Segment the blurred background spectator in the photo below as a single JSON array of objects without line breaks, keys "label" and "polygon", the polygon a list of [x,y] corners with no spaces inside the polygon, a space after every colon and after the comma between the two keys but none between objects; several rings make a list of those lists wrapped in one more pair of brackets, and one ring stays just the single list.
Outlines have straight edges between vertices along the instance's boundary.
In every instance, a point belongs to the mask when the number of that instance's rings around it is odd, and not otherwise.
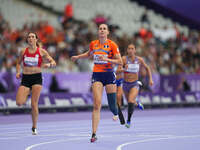
[{"label": "blurred background spectator", "polygon": [[[58,22],[58,15],[55,22],[52,23],[50,18],[44,17],[41,19],[44,13],[38,13],[39,19],[35,19],[35,21],[26,21],[29,18],[38,16],[33,13],[28,14],[24,23],[21,23],[20,27],[13,27],[10,20],[5,19],[3,13],[0,13],[0,72],[8,72],[15,73],[16,58],[21,48],[26,46],[26,40],[25,42],[26,35],[29,31],[36,32],[44,47],[57,62],[58,66],[55,71],[62,72],[89,72],[92,67],[92,60],[83,60],[73,63],[70,59],[71,55],[76,55],[88,50],[90,41],[96,38],[96,25],[103,23],[108,23],[110,26],[110,38],[114,40],[119,46],[122,55],[123,55],[128,44],[131,42],[136,45],[138,55],[142,56],[148,64],[150,64],[153,73],[158,73],[164,75],[184,73],[200,73],[200,33],[196,30],[188,28],[186,33],[176,22],[171,21],[170,25],[158,23],[155,19],[165,20],[169,20],[164,18],[160,19],[160,14],[155,14],[156,18],[152,19],[153,11],[142,7],[135,3],[129,1],[125,1],[120,5],[127,5],[127,7],[121,14],[121,15],[113,13],[104,13],[97,8],[102,8],[110,6],[110,1],[105,5],[103,4],[94,9],[89,2],[87,5],[81,1],[77,2],[71,1],[65,2],[65,5],[58,3],[63,6],[62,12],[59,6],[57,9],[54,2],[47,4],[43,1],[41,1],[40,5],[47,9],[51,6],[54,10],[60,10],[63,14],[64,18],[63,21]],[[124,28],[121,21],[116,21],[115,15],[117,15],[118,19],[123,19],[122,15],[129,7],[133,7],[139,10],[141,9],[141,14],[138,10],[139,19],[135,21],[130,29],[131,25]],[[77,15],[80,10],[83,17],[92,16],[87,20],[78,18]],[[8,3],[11,8],[10,4],[17,3],[17,1],[13,0],[9,2],[5,1],[1,4]],[[96,9],[96,13],[91,13],[90,11],[94,10]],[[60,24],[61,27],[53,25],[57,23]],[[51,72],[51,69],[47,69],[46,72]],[[131,11],[126,17],[132,14]],[[9,87],[10,91],[14,87]],[[90,13],[85,14],[86,10]],[[91,10],[87,10],[90,6]],[[109,11],[106,8],[105,11]],[[132,29],[134,27],[134,33]]]},{"label": "blurred background spectator", "polygon": [[60,88],[57,80],[55,75],[53,75],[51,81],[50,85],[49,90],[51,93],[59,93],[57,92],[69,93],[70,92],[69,89],[64,89]]}]

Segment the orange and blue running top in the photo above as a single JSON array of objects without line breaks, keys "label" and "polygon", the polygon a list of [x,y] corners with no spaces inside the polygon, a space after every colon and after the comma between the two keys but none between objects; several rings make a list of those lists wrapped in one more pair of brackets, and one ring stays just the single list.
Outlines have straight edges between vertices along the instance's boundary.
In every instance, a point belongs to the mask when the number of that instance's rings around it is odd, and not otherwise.
[{"label": "orange and blue running top", "polygon": [[111,63],[106,61],[99,60],[99,56],[102,55],[110,59],[112,59],[116,54],[120,54],[119,49],[116,43],[111,40],[107,39],[105,43],[103,44],[101,44],[99,40],[95,40],[90,43],[90,47],[89,50],[91,55],[93,55],[94,64],[93,71],[94,72],[113,72],[113,67]]}]

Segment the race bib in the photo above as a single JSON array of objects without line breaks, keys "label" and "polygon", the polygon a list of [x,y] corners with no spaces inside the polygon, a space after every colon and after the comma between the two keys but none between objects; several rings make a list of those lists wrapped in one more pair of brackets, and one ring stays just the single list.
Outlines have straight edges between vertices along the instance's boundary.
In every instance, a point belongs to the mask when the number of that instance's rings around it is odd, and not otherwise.
[{"label": "race bib", "polygon": [[102,60],[101,59],[100,61],[99,56],[103,56],[107,58],[108,58],[108,55],[93,55],[95,65],[96,64],[107,64],[109,62]]},{"label": "race bib", "polygon": [[25,57],[24,59],[24,63],[28,66],[37,66],[38,64],[39,58],[37,57]]},{"label": "race bib", "polygon": [[128,64],[128,67],[126,71],[128,72],[137,73],[139,72],[139,64]]}]

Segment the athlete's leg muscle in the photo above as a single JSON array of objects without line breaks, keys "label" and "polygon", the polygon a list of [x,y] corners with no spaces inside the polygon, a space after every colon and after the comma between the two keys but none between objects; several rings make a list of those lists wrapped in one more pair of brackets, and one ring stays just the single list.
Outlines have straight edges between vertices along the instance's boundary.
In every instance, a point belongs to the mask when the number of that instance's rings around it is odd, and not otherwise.
[{"label": "athlete's leg muscle", "polygon": [[92,121],[92,125],[93,133],[96,133],[100,118],[101,103],[103,88],[103,84],[100,82],[94,82],[92,85],[93,101],[93,106]]},{"label": "athlete's leg muscle", "polygon": [[19,106],[23,105],[26,101],[29,93],[30,93],[30,88],[26,87],[21,85],[18,89],[16,97],[16,104]]},{"label": "athlete's leg muscle", "polygon": [[32,112],[32,117],[33,127],[36,128],[37,124],[38,116],[39,112],[38,107],[38,103],[40,95],[41,89],[42,91],[42,86],[40,85],[33,85],[32,88],[32,96],[31,100]]}]

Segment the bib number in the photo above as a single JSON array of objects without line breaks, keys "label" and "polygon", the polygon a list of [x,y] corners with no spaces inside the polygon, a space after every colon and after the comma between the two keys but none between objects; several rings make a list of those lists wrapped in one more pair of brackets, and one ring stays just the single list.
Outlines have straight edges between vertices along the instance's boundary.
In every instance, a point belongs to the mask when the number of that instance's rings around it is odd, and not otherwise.
[{"label": "bib number", "polygon": [[107,58],[109,56],[107,55],[94,55],[93,59],[94,57],[94,63],[97,64],[107,64],[109,62],[102,60],[101,59],[100,61],[99,56],[103,56]]},{"label": "bib number", "polygon": [[139,71],[139,64],[128,64],[127,72],[138,73]]},{"label": "bib number", "polygon": [[24,63],[28,66],[37,66],[38,65],[38,61],[39,61],[38,57],[25,57],[24,59]]}]

